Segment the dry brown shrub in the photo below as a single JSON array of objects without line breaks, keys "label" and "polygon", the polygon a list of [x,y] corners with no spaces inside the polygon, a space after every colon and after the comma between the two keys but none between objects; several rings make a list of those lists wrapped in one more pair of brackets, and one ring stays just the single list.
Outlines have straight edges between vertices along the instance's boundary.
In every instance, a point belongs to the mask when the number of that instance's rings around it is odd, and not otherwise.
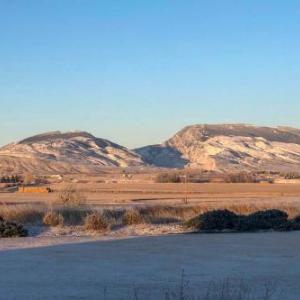
[{"label": "dry brown shrub", "polygon": [[146,220],[151,223],[172,223],[177,222],[181,220],[186,220],[198,214],[204,210],[201,206],[161,206],[157,206],[145,207],[141,209],[140,210],[141,213]]},{"label": "dry brown shrub", "polygon": [[102,216],[106,218],[106,219],[109,223],[111,226],[116,224],[120,221],[121,217],[122,219],[123,211],[114,209],[104,209],[102,212]]},{"label": "dry brown shrub", "polygon": [[158,174],[156,178],[155,177],[155,182],[158,183],[180,183],[181,181],[181,179],[180,174],[178,174],[174,172],[163,172],[165,173]]},{"label": "dry brown shrub", "polygon": [[86,216],[84,224],[85,229],[90,231],[94,231],[105,232],[110,229],[110,225],[107,219],[102,213],[98,212],[94,212]]},{"label": "dry brown shrub", "polygon": [[63,217],[64,219],[64,224],[67,225],[74,226],[79,225],[83,225],[84,223],[84,221],[87,215],[91,213],[91,211],[89,208],[71,207],[64,207],[57,210]]},{"label": "dry brown shrub", "polygon": [[230,183],[258,183],[259,181],[254,174],[243,172],[239,172],[241,173],[228,174],[225,178],[225,182]]},{"label": "dry brown shrub", "polygon": [[54,227],[63,226],[64,224],[64,220],[63,216],[59,213],[55,211],[50,211],[46,213],[43,219],[43,223],[46,225]]},{"label": "dry brown shrub", "polygon": [[23,224],[41,224],[42,222],[43,217],[45,209],[45,207],[39,207],[31,205],[11,205],[1,204],[0,207],[0,216],[1,216],[6,220],[11,222],[15,222]]},{"label": "dry brown shrub", "polygon": [[139,224],[144,223],[144,219],[139,210],[135,209],[131,209],[126,211],[125,212],[122,219],[122,223],[125,225],[135,225]]}]

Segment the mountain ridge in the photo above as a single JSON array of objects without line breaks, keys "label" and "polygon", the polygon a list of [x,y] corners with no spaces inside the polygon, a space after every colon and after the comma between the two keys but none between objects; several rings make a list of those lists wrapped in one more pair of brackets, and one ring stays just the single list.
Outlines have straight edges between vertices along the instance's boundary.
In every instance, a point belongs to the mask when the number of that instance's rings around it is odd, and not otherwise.
[{"label": "mountain ridge", "polygon": [[[281,126],[277,127],[258,126],[247,124],[197,124],[184,127],[168,140],[161,144],[142,147],[134,150],[149,164],[161,167],[188,167],[219,171],[248,171],[264,169],[270,170],[275,169],[281,171],[298,169],[300,166],[300,130],[296,128],[286,127]],[[174,164],[174,153],[176,153],[177,159]]]},{"label": "mountain ridge", "polygon": [[104,167],[146,167],[181,168],[185,167],[225,172],[264,170],[291,171],[300,170],[300,129],[285,126],[271,127],[246,124],[197,124],[185,127],[161,144],[147,146],[131,150],[108,140],[96,137],[86,131],[73,131],[67,132],[55,131],[38,134],[0,148],[0,171],[7,170],[19,172],[47,172],[56,173],[65,172],[98,172]]},{"label": "mountain ridge", "polygon": [[12,167],[18,171],[43,172],[68,172],[69,169],[72,172],[97,172],[103,167],[125,167],[142,165],[143,163],[139,155],[132,151],[122,146],[105,139],[98,138],[89,133],[82,131],[62,132],[56,131],[31,136],[18,142],[12,143],[0,148],[0,169]]}]

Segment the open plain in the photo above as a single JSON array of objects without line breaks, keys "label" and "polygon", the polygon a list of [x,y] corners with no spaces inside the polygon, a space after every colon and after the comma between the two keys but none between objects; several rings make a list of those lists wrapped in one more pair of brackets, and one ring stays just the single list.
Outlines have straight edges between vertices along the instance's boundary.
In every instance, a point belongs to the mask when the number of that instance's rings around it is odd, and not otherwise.
[{"label": "open plain", "polygon": [[[75,187],[84,194],[88,205],[102,206],[151,205],[161,205],[176,204],[181,205],[187,193],[189,203],[192,204],[241,204],[259,203],[266,202],[276,206],[277,203],[291,203],[300,201],[300,183],[284,184],[269,184],[265,183],[261,184],[244,183],[240,184],[214,183],[196,184],[188,183],[186,188],[185,184],[138,182],[131,183],[129,182],[123,183],[94,183],[76,183]],[[63,188],[63,184],[54,184],[49,186],[55,191],[52,193],[0,193],[0,203],[11,204],[29,204],[33,203],[48,204],[56,201],[58,191]]]}]

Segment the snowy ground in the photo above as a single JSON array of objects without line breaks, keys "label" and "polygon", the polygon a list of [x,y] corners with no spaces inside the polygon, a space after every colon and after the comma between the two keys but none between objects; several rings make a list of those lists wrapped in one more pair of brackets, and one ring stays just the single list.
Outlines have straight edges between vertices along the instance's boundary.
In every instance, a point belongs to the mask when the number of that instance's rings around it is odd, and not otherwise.
[{"label": "snowy ground", "polygon": [[92,231],[87,231],[81,226],[50,227],[40,226],[34,226],[26,227],[29,232],[29,237],[23,238],[10,238],[0,239],[0,253],[4,250],[20,249],[51,246],[73,243],[81,243],[91,241],[103,241],[120,239],[133,238],[144,236],[161,236],[188,232],[185,228],[179,224],[140,224],[138,225],[125,226],[105,233],[99,233]]},{"label": "snowy ground", "polygon": [[[168,288],[172,290],[177,289],[181,273],[183,269],[189,282],[188,292],[201,291],[212,281],[217,281],[226,278],[242,278],[254,289],[259,288],[268,282],[284,292],[282,299],[299,299],[300,291],[299,279],[300,275],[300,232],[271,233],[215,234],[190,234],[114,239],[107,237],[81,237],[69,236],[63,237],[43,236],[39,238],[17,239],[1,239],[0,243],[3,250],[0,253],[0,299],[6,300],[15,299],[134,299],[133,294],[134,290],[139,295],[146,295],[150,297],[135,299],[160,299],[157,295],[162,295]],[[18,242],[23,249],[16,249],[4,250],[9,248],[18,247]],[[63,244],[49,246],[50,241]],[[38,239],[40,243],[34,244]]]}]

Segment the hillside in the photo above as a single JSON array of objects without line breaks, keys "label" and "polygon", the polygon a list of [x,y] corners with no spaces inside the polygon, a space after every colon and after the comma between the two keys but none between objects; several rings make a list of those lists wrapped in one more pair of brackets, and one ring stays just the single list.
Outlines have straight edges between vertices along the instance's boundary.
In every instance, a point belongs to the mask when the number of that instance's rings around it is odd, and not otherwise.
[{"label": "hillside", "polygon": [[27,172],[50,173],[94,172],[100,171],[102,167],[120,167],[137,166],[142,164],[141,158],[135,153],[124,147],[104,139],[97,138],[86,132],[71,132],[63,133],[56,131],[30,137],[19,142],[10,144],[0,148],[0,170],[10,172]]},{"label": "hillside", "polygon": [[223,171],[238,171],[265,170],[288,171],[299,171],[300,167],[300,129],[285,127],[259,127],[251,125],[241,124],[226,124],[222,125],[199,125],[189,126],[181,130],[170,139],[159,145],[148,146],[134,150],[143,157],[144,162],[155,166],[175,168],[187,166],[193,168],[200,168],[208,170]]},{"label": "hillside", "polygon": [[186,167],[225,172],[242,171],[300,171],[300,129],[285,127],[260,127],[242,124],[225,124],[223,125],[196,125],[186,127],[165,142],[159,145],[153,145],[131,150],[110,141],[96,137],[86,132],[72,132],[62,133],[58,131],[33,136],[18,142],[10,144],[0,148],[0,173],[10,173],[30,172],[39,173],[83,173],[100,172],[106,167],[125,167],[148,166],[174,168]]}]

